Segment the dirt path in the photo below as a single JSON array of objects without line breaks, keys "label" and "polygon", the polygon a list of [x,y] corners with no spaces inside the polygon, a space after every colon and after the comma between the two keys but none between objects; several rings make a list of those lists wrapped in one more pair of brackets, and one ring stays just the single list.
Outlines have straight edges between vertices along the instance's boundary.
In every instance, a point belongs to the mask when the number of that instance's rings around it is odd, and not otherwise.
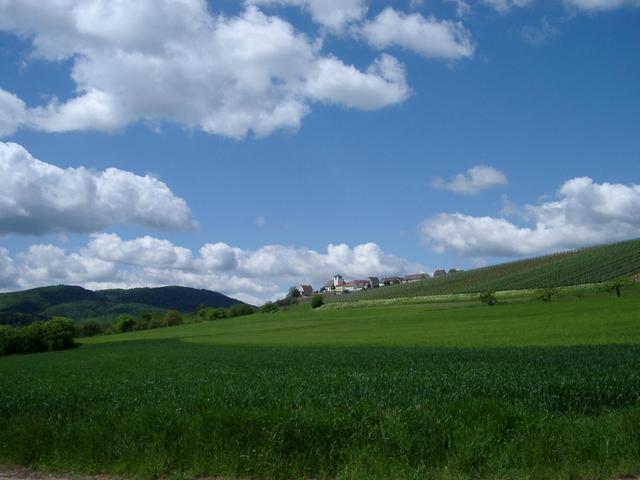
[{"label": "dirt path", "polygon": [[[34,471],[20,467],[4,467],[0,466],[0,480],[123,480],[123,477],[117,477],[102,475],[93,476],[73,475],[64,475],[48,474]],[[634,477],[621,477],[615,480],[640,480],[640,476],[636,476]],[[198,480],[226,480],[220,477],[206,477]]]},{"label": "dirt path", "polygon": [[117,480],[117,477],[97,476],[86,476],[74,475],[70,476],[64,475],[47,474],[30,470],[20,467],[0,467],[0,480]]},{"label": "dirt path", "polygon": [[[125,480],[125,477],[102,475],[86,475],[50,474],[31,470],[21,467],[6,467],[0,466],[0,480]],[[221,477],[205,477],[198,480],[228,480]]]}]

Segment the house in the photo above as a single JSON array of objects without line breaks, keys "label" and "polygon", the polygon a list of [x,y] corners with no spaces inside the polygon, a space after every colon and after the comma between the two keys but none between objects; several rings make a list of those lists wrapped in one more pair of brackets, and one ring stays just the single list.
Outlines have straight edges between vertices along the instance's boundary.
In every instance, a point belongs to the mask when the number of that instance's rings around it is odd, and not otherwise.
[{"label": "house", "polygon": [[365,289],[369,286],[369,281],[367,280],[355,280],[350,282],[346,282],[345,287],[345,291],[352,292],[360,291]]},{"label": "house", "polygon": [[420,274],[413,274],[402,277],[402,282],[405,283],[420,281],[428,278],[428,274],[422,273]]},{"label": "house", "polygon": [[313,287],[310,285],[300,285],[296,287],[298,291],[302,297],[307,297],[313,295]]},{"label": "house", "polygon": [[447,274],[446,270],[442,269],[439,269],[434,272],[434,278],[443,277],[445,277]]},{"label": "house", "polygon": [[333,280],[329,280],[320,290],[321,293],[327,292],[331,293],[335,291],[335,287],[334,282]]},{"label": "house", "polygon": [[402,283],[402,279],[399,277],[384,277],[386,278],[382,278],[381,283],[385,286]]}]

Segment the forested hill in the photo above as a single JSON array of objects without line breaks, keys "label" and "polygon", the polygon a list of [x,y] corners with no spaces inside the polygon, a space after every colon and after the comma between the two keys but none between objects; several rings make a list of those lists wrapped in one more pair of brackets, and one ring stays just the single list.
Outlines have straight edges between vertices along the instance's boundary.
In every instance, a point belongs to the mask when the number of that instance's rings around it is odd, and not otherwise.
[{"label": "forested hill", "polygon": [[157,310],[174,309],[185,313],[195,311],[201,306],[214,307],[227,307],[242,302],[217,292],[201,289],[173,286],[154,288],[119,289],[94,291],[75,286],[60,285],[0,294],[0,324],[28,324],[35,320],[52,318],[54,316],[66,316],[76,319],[113,317],[124,313],[135,314]]}]

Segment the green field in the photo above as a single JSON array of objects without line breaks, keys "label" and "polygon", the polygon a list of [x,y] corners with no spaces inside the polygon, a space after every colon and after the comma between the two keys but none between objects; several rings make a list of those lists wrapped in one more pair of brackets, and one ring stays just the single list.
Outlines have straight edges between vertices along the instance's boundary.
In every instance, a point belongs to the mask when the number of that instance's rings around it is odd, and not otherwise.
[{"label": "green field", "polygon": [[61,352],[0,358],[0,464],[18,464],[50,471],[123,474],[149,478],[160,476],[214,476],[249,478],[450,479],[454,478],[507,479],[609,479],[640,471],[640,294],[636,287],[619,298],[602,293],[563,297],[549,304],[522,300],[489,307],[476,302],[432,303],[311,311],[306,305],[272,315],[261,315],[87,339],[80,348]]},{"label": "green field", "polygon": [[620,276],[632,276],[640,274],[640,240],[632,240],[613,244],[598,246],[575,251],[570,251],[481,268],[408,284],[397,285],[344,295],[329,295],[326,299],[331,302],[345,302],[365,300],[413,297],[470,293],[478,293],[489,290],[498,291],[532,289],[593,284],[606,282]]}]

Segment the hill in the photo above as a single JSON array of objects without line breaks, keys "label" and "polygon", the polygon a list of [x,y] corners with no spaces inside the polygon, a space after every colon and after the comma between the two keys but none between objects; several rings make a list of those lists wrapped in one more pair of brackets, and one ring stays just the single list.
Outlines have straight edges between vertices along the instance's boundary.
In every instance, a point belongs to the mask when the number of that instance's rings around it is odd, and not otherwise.
[{"label": "hill", "polygon": [[565,252],[451,274],[445,277],[433,278],[418,282],[379,288],[347,295],[329,296],[328,301],[342,302],[351,301],[468,293],[477,293],[489,290],[500,291],[570,286],[605,282],[614,278],[640,274],[640,240],[632,240],[618,243]]},{"label": "hill", "polygon": [[217,292],[201,289],[173,286],[154,288],[119,289],[94,291],[75,286],[60,285],[0,294],[0,324],[27,324],[39,319],[46,319],[56,316],[67,316],[76,319],[113,317],[124,313],[135,314],[156,310],[175,309],[185,313],[195,311],[201,306],[214,307],[228,307],[241,302]]}]

